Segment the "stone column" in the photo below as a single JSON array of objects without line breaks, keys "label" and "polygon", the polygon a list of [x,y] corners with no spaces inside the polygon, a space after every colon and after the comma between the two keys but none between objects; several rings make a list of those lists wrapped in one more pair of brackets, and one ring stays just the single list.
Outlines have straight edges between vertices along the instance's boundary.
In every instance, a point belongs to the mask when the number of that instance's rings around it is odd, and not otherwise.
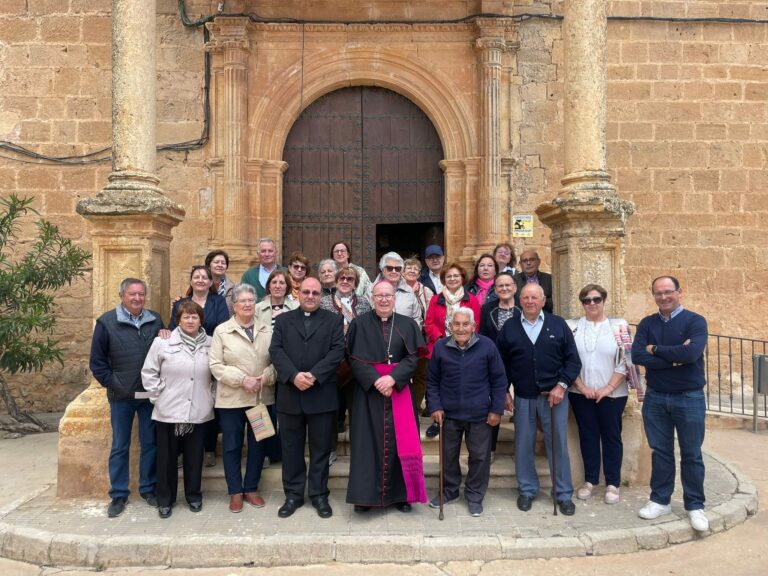
[{"label": "stone column", "polygon": [[481,81],[480,144],[480,153],[482,160],[479,185],[477,192],[477,244],[475,248],[476,255],[493,247],[506,231],[505,223],[508,217],[505,210],[506,202],[501,192],[501,90],[502,56],[508,45],[503,36],[503,29],[490,28],[487,32],[494,35],[482,36],[475,41],[479,57]]},{"label": "stone column", "polygon": [[248,198],[245,175],[247,114],[247,94],[249,43],[247,36],[249,19],[245,17],[220,17],[206,26],[212,35],[205,49],[211,52],[214,59],[214,74],[218,81],[212,107],[216,111],[215,152],[223,163],[223,174],[221,179],[216,181],[214,206],[215,208],[213,242],[216,246],[224,247],[235,261],[245,261],[250,251],[251,240],[248,222]]},{"label": "stone column", "polygon": [[[608,290],[607,313],[612,316],[622,316],[625,308],[624,245],[626,220],[634,211],[633,204],[619,198],[608,174],[606,158],[607,36],[606,3],[602,0],[565,0],[563,29],[563,46],[565,63],[564,172],[561,191],[556,199],[537,208],[536,212],[542,222],[551,228],[553,295],[556,313],[566,317],[583,316],[583,309],[577,299],[578,292],[586,283],[598,283]],[[633,484],[646,484],[648,480],[648,452],[636,399],[633,394],[624,415],[623,430],[624,446],[623,481]],[[569,424],[569,447],[574,485],[578,486],[583,480],[583,468],[578,443],[577,427],[572,417]]]},{"label": "stone column", "polygon": [[[156,310],[167,319],[169,307],[171,229],[184,218],[184,211],[162,194],[155,171],[155,76],[155,36],[156,0],[113,0],[112,69],[113,108],[112,112],[113,162],[108,184],[93,198],[82,200],[77,207],[78,212],[89,220],[93,245],[93,319],[117,304],[119,282],[130,275],[148,282],[147,308]],[[107,462],[111,443],[110,412],[105,390],[93,379],[90,386],[69,404],[60,425],[57,492],[60,497],[106,496],[108,485]],[[137,472],[134,455],[132,468],[134,483]]]},{"label": "stone column", "polygon": [[557,312],[567,317],[580,315],[582,311],[577,299],[578,290],[588,282],[601,283],[609,292],[609,314],[618,315],[623,313],[625,298],[622,270],[623,264],[623,243],[626,219],[633,211],[632,204],[618,198],[606,167],[607,24],[605,2],[601,0],[568,0],[565,4],[565,14],[563,26],[563,42],[565,62],[564,175],[560,195],[553,201],[537,208],[540,220],[552,229],[552,270],[554,278],[553,295]]}]

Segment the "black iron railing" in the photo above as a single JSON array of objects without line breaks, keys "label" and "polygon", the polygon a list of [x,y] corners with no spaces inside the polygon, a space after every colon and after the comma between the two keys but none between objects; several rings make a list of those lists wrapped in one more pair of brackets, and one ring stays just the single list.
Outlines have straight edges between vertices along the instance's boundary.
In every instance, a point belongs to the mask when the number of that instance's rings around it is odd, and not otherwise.
[{"label": "black iron railing", "polygon": [[768,354],[768,340],[763,340],[710,334],[705,352],[705,368],[707,409],[712,412],[752,416],[760,418],[768,418],[768,395],[758,394],[753,369],[753,356]]}]

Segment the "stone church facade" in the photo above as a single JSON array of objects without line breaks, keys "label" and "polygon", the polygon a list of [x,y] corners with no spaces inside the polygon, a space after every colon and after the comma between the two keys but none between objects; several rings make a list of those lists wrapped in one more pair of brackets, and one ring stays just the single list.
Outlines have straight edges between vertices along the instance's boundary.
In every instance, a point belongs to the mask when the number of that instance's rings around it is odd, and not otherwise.
[{"label": "stone church facade", "polygon": [[[767,282],[768,170],[768,3],[705,1],[394,1],[226,1],[219,16],[217,0],[185,0],[187,26],[183,25],[177,0],[6,0],[0,7],[0,138],[34,153],[68,160],[48,161],[7,146],[0,153],[0,192],[34,196],[40,212],[94,253],[94,275],[62,294],[59,333],[71,346],[65,368],[14,380],[24,405],[35,410],[61,410],[88,384],[87,357],[93,317],[116,302],[117,281],[129,272],[144,273],[151,283],[151,306],[167,315],[169,296],[186,288],[188,269],[214,247],[229,251],[234,279],[254,260],[258,237],[276,237],[284,250],[302,248],[316,261],[337,238],[349,239],[358,260],[371,269],[377,255],[401,235],[419,243],[441,239],[450,258],[467,264],[502,240],[511,239],[516,249],[537,248],[557,279],[556,298],[562,314],[576,313],[576,294],[585,278],[598,280],[610,290],[612,310],[635,322],[653,308],[648,289],[652,277],[671,272],[683,281],[686,305],[708,316],[712,333],[767,338],[764,287]],[[137,213],[106,223],[88,200],[110,190],[161,193],[169,204],[147,233],[146,218]],[[138,89],[112,97],[113,43],[119,43]],[[152,114],[119,119],[130,129],[115,135],[116,162],[80,163],[109,157],[114,103],[123,111],[154,109]],[[134,41],[129,25],[112,33],[113,4],[129,22],[152,32],[149,44]],[[512,238],[512,215],[533,215],[533,237]],[[156,63],[156,81],[147,72],[147,62]]]}]

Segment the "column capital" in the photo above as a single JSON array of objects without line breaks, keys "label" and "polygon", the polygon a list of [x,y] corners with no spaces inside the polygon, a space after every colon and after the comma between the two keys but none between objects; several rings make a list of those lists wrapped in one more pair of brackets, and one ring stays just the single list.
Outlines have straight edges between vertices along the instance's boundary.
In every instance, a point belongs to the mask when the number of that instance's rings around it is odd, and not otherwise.
[{"label": "column capital", "polygon": [[216,17],[214,21],[206,23],[206,27],[211,35],[209,40],[206,45],[205,50],[212,52],[223,52],[235,50],[248,51],[250,44],[248,37],[248,27],[250,23],[250,19],[246,17]]}]

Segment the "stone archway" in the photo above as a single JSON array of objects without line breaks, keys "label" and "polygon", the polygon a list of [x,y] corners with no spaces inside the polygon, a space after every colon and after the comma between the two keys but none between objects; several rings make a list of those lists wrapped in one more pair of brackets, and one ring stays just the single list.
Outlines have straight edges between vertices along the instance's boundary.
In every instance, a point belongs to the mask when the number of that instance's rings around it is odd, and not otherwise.
[{"label": "stone archway", "polygon": [[444,156],[439,165],[444,172],[445,243],[448,254],[460,255],[468,243],[472,243],[472,229],[465,224],[473,221],[474,214],[467,214],[475,204],[471,191],[476,187],[479,175],[479,163],[475,125],[463,94],[449,79],[414,59],[404,58],[399,54],[381,49],[360,48],[309,57],[303,64],[305,72],[302,79],[293,69],[285,71],[259,100],[249,119],[250,132],[247,146],[249,157],[261,160],[248,162],[252,168],[248,180],[262,183],[260,190],[253,190],[260,198],[261,213],[258,222],[252,220],[251,227],[261,230],[260,236],[271,235],[280,239],[283,235],[281,218],[283,189],[282,174],[286,167],[282,154],[289,132],[302,111],[318,98],[337,89],[350,86],[375,86],[389,89],[403,96],[420,108],[433,124],[442,144]]},{"label": "stone archway", "polygon": [[283,158],[288,163],[283,182],[283,253],[300,250],[314,263],[329,256],[328,250],[331,244],[342,239],[350,243],[355,262],[372,272],[381,253],[394,249],[404,254],[421,253],[428,244],[434,242],[433,230],[442,228],[444,220],[444,195],[443,174],[439,164],[445,154],[433,124],[417,106],[397,93],[379,87],[357,86],[344,88],[328,93],[314,102],[302,112],[288,135]]}]

